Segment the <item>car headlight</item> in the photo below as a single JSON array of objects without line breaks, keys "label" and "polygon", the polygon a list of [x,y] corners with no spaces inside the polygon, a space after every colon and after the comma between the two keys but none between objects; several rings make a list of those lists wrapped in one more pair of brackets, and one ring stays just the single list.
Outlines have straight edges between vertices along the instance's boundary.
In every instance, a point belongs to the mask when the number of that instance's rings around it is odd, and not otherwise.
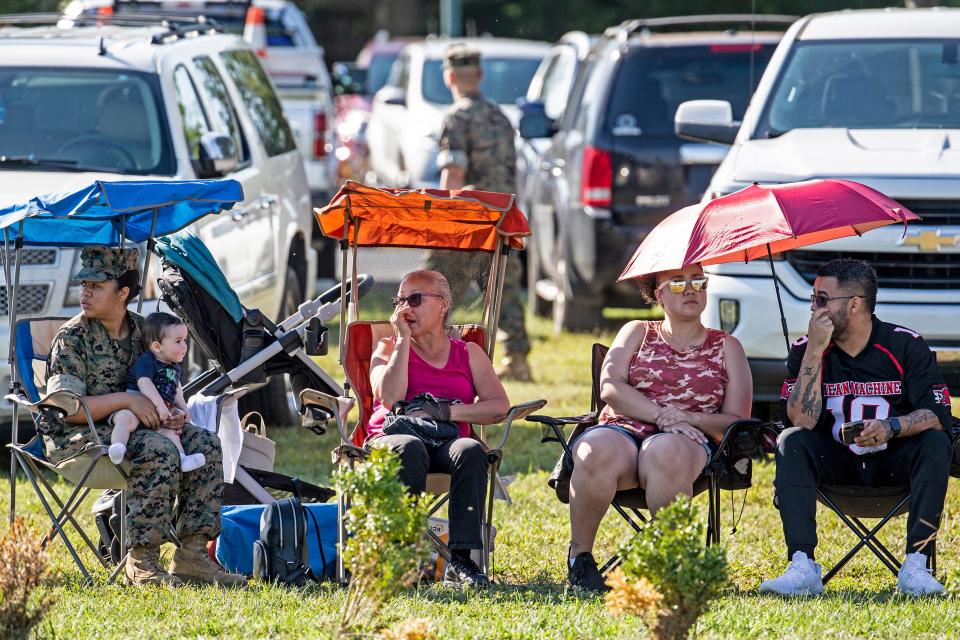
[{"label": "car headlight", "polygon": [[740,316],[739,301],[732,299],[720,299],[719,304],[719,317],[721,330],[731,335],[739,323]]}]

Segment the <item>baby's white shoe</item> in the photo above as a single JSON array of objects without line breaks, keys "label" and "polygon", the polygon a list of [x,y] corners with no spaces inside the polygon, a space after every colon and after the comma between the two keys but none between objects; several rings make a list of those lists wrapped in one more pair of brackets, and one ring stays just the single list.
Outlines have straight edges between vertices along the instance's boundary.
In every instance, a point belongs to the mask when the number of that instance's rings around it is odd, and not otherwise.
[{"label": "baby's white shoe", "polygon": [[206,461],[203,453],[194,453],[196,454],[184,455],[181,456],[181,470],[184,472],[190,472],[204,465]]},{"label": "baby's white shoe", "polygon": [[126,451],[126,446],[122,443],[118,442],[110,445],[108,449],[108,456],[112,463],[116,465],[120,465],[124,458]]}]

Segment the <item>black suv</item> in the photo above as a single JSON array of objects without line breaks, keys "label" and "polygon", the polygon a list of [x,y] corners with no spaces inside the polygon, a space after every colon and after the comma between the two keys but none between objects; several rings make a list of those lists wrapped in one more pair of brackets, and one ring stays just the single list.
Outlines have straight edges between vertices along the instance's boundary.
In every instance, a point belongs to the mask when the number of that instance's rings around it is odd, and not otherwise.
[{"label": "black suv", "polygon": [[795,19],[788,16],[721,16],[693,16],[628,21],[607,30],[580,65],[566,110],[556,122],[547,116],[540,102],[522,104],[521,135],[525,138],[552,138],[528,177],[528,216],[534,233],[526,253],[530,303],[536,313],[545,313],[551,302],[556,330],[591,330],[599,324],[604,306],[642,306],[636,287],[615,284],[626,261],[652,227],[670,213],[699,200],[728,147],[687,142],[675,136],[673,120],[678,105],[686,100],[714,98],[731,102],[735,120],[740,117],[782,33],[750,31],[751,22],[786,26]]}]

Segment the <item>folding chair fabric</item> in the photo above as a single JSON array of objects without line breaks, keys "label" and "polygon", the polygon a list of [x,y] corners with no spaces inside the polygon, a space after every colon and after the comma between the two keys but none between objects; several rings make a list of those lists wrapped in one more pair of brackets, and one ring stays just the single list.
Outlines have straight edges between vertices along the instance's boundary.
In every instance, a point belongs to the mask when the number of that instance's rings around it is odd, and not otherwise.
[{"label": "folding chair fabric", "polygon": [[[910,487],[871,487],[832,485],[821,485],[820,491],[843,511],[845,515],[860,518],[874,518],[895,517],[908,511],[909,501],[893,514],[889,514],[890,510],[901,500],[910,495]],[[821,498],[820,503],[827,504]]]}]

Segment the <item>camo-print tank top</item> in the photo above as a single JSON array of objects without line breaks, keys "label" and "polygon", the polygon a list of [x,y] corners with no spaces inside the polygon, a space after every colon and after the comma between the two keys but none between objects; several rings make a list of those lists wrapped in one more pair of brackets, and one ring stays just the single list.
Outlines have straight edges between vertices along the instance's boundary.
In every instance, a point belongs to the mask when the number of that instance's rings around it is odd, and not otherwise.
[{"label": "camo-print tank top", "polygon": [[[718,413],[722,407],[727,379],[724,356],[724,345],[727,334],[722,331],[708,328],[706,338],[700,346],[684,351],[677,351],[663,339],[661,332],[661,321],[646,322],[646,334],[642,345],[630,364],[627,382],[653,402],[661,406],[672,406],[697,413]],[[600,424],[617,424],[634,429],[644,437],[660,432],[655,425],[617,414],[610,406],[605,406],[598,419]]]}]

